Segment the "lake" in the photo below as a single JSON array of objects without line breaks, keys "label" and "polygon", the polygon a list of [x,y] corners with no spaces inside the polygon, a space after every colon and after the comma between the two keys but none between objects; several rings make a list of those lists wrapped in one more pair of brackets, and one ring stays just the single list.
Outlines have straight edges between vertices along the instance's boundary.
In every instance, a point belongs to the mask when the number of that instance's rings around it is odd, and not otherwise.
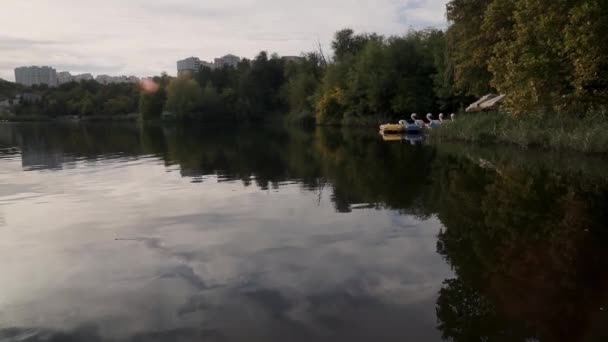
[{"label": "lake", "polygon": [[118,124],[46,124],[0,124],[0,341],[584,341],[608,341],[608,163],[604,158],[464,145],[413,146],[406,141],[384,141],[371,129],[282,129],[277,127],[207,128]]}]

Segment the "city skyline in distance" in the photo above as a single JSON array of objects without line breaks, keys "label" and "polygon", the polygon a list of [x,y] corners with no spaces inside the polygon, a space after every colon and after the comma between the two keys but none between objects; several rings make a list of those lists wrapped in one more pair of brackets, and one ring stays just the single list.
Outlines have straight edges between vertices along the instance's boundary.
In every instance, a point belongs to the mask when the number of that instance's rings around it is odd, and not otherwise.
[{"label": "city skyline in distance", "polygon": [[445,27],[445,0],[411,0],[401,1],[313,0],[306,2],[267,0],[259,1],[239,0],[228,3],[204,3],[192,0],[125,1],[109,0],[102,2],[87,0],[61,0],[50,2],[42,0],[23,0],[4,4],[0,17],[3,29],[0,35],[0,78],[14,82],[14,68],[29,65],[48,65],[77,74],[81,73],[146,76],[157,75],[164,71],[172,75],[176,75],[175,62],[187,56],[197,56],[206,61],[229,53],[246,58],[252,58],[260,51],[276,52],[282,55],[298,55],[302,52],[315,51],[319,42],[328,54],[332,37],[337,30],[348,27],[360,32],[376,32],[382,34],[403,34],[410,28]]},{"label": "city skyline in distance", "polygon": [[[153,77],[154,76],[139,77],[132,75],[116,75],[98,74],[94,76],[90,72],[75,74],[69,71],[56,70],[53,66],[32,66],[19,66],[14,69],[15,78],[14,82],[25,86],[40,85],[45,85],[53,87],[59,86],[66,83],[83,81],[88,80],[94,80],[102,84],[117,83],[137,83],[144,79]],[[229,67],[236,68],[241,59],[240,57],[230,54],[214,58],[213,62],[203,61],[196,57],[190,57],[177,61],[177,75],[190,74],[197,72],[201,67],[216,68]],[[286,56],[282,58],[287,58],[291,60],[301,58],[292,56]]]}]

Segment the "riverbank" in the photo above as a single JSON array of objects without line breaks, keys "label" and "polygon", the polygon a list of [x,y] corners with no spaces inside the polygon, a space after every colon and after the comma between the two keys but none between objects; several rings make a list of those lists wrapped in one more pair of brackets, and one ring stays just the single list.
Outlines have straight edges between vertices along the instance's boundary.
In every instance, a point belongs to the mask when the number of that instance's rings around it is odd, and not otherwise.
[{"label": "riverbank", "polygon": [[0,121],[11,122],[49,122],[53,121],[62,122],[77,122],[81,121],[92,122],[135,122],[138,118],[138,114],[120,115],[103,115],[77,116],[65,116],[51,117],[43,115],[14,115],[7,113],[0,113]]},{"label": "riverbank", "polygon": [[558,151],[577,151],[587,153],[608,153],[608,123],[599,116],[595,117],[590,115],[582,119],[564,116],[555,116],[543,118],[537,117],[520,117],[516,118],[511,115],[500,113],[476,113],[474,114],[464,114],[457,117],[455,121],[433,130],[429,133],[429,141],[436,143],[442,143],[452,141],[463,141],[478,144],[511,144],[525,149],[532,148],[539,148]]}]

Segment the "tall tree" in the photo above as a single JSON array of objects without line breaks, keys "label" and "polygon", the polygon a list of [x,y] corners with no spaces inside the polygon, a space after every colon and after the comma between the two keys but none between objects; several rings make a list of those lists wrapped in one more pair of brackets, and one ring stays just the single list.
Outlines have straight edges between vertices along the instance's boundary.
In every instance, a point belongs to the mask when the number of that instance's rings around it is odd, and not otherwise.
[{"label": "tall tree", "polygon": [[492,75],[488,69],[488,64],[491,54],[493,37],[485,34],[480,30],[487,7],[493,0],[450,0],[447,5],[447,18],[450,25],[447,34],[447,38],[449,55],[454,64],[454,78],[456,89],[464,94],[480,96],[485,94],[492,90],[490,83]]},{"label": "tall tree", "polygon": [[572,82],[577,98],[585,104],[592,107],[603,106],[608,106],[608,33],[608,2],[604,0],[589,0],[587,1],[578,1],[569,12],[569,22],[564,30],[566,54],[573,63],[573,73]]},{"label": "tall tree", "polygon": [[182,76],[172,80],[167,87],[167,108],[175,113],[177,117],[184,118],[190,117],[201,104],[201,101],[203,96],[203,92],[201,88],[195,80],[188,76]]},{"label": "tall tree", "polygon": [[496,27],[489,22],[496,18],[503,18],[511,13],[513,26],[492,49],[494,53],[490,60],[489,69],[494,76],[492,83],[498,91],[509,95],[507,99],[509,107],[514,113],[550,113],[558,111],[573,100],[568,97],[574,92],[571,85],[572,65],[564,56],[564,42],[561,34],[568,20],[567,15],[570,6],[567,1],[521,0],[512,3],[505,0],[496,0],[485,19],[487,27]]}]

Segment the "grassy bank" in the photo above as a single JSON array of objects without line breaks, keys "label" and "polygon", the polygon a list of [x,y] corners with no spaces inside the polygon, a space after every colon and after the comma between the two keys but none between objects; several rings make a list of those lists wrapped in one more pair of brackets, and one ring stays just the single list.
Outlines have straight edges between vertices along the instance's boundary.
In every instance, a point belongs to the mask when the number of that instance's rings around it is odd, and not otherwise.
[{"label": "grassy bank", "polygon": [[602,115],[589,115],[582,120],[571,116],[531,117],[525,117],[517,118],[507,114],[499,113],[476,113],[457,116],[457,120],[432,131],[429,136],[430,141],[438,143],[456,140],[482,144],[510,144],[525,148],[541,148],[562,151],[568,150],[589,153],[608,153],[608,123]]}]

